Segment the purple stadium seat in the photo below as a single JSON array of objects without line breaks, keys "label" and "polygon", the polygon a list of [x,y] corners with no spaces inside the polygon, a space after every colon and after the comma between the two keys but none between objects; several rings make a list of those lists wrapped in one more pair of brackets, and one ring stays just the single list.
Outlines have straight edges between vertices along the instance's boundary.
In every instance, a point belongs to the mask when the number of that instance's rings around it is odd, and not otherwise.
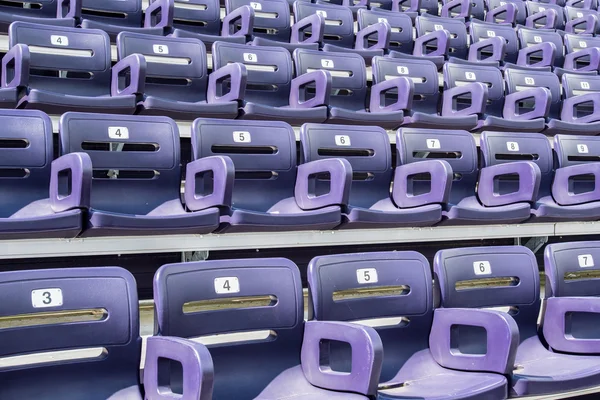
[{"label": "purple stadium seat", "polygon": [[[430,226],[440,221],[442,217],[442,207],[447,201],[452,181],[452,169],[447,162],[440,160],[430,160],[396,167],[394,172],[390,145],[387,132],[381,128],[373,126],[362,126],[303,124],[300,135],[302,163],[336,157],[345,158],[352,166],[353,178],[347,210],[344,214],[345,222],[344,228],[386,228],[405,226]],[[314,188],[318,192],[327,190],[329,182],[316,180]],[[425,180],[430,186],[429,190],[416,191],[417,181],[425,187]],[[393,177],[393,181],[390,195],[390,186]]]},{"label": "purple stadium seat", "polygon": [[486,17],[486,22],[498,22],[494,20],[495,16],[498,12],[504,13],[507,11],[506,6],[507,4],[511,4],[515,7],[516,11],[514,18],[514,21],[506,21],[513,25],[524,25],[527,17],[526,1],[520,0],[486,0],[487,6],[489,11]]},{"label": "purple stadium seat", "polygon": [[[76,20],[74,18],[77,14],[77,0],[37,0],[32,8],[30,1],[11,1],[0,4],[0,32],[7,33],[9,26],[12,22],[19,21],[59,26],[75,27]],[[61,8],[60,15],[57,9]],[[57,16],[62,16],[62,18],[57,18]]]},{"label": "purple stadium seat", "polygon": [[476,0],[472,1],[462,0],[443,0],[441,11],[441,17],[458,18],[464,18],[465,20],[476,19],[483,20],[485,17],[485,7],[484,0]]},{"label": "purple stadium seat", "polygon": [[[99,30],[83,29],[15,22],[9,28],[9,43],[10,49],[2,61],[2,90],[19,90],[18,108],[34,108],[53,114],[59,114],[69,111],[80,111],[133,114],[135,107],[135,95],[111,97],[111,59],[109,38],[105,32]],[[131,85],[135,85],[135,79],[131,78]],[[113,80],[117,79],[117,75],[112,75]]]},{"label": "purple stadium seat", "polygon": [[[49,400],[107,400],[173,399],[179,396],[172,392],[163,364],[173,361],[180,363],[186,378],[181,396],[187,399],[212,400],[213,365],[209,352],[204,346],[185,339],[169,337],[148,337],[146,345],[144,382],[140,382],[140,364],[142,341],[139,332],[139,313],[136,283],[133,276],[126,270],[116,267],[73,268],[0,272],[0,300],[3,306],[0,312],[0,318],[16,317],[17,325],[0,330],[0,357],[29,356],[36,355],[32,362],[21,365],[4,366],[0,371],[0,397],[4,400],[42,399]],[[74,350],[84,351],[79,357],[69,354],[71,359],[60,359]],[[64,351],[58,357],[50,352]],[[58,313],[70,313],[64,318]],[[80,316],[72,316],[79,310]]]},{"label": "purple stadium seat", "polygon": [[567,54],[594,47],[600,47],[600,37],[596,37],[588,35],[579,35],[571,33],[566,33],[563,38],[564,42],[565,51]]},{"label": "purple stadium seat", "polygon": [[[445,400],[456,399],[506,399],[507,392],[506,374],[512,370],[518,338],[517,326],[511,318],[496,311],[483,310],[435,309],[430,264],[421,254],[410,251],[393,251],[323,256],[314,258],[309,264],[307,274],[311,304],[309,314],[316,321],[345,321],[366,324],[376,319],[380,319],[378,330],[385,352],[378,398],[383,400],[400,399]],[[488,332],[489,337],[466,337],[462,329],[466,324]],[[340,369],[347,368],[349,361],[340,347],[335,347],[336,354],[340,355],[338,363]],[[487,346],[487,351],[478,352],[477,358],[467,352],[474,346]]]},{"label": "purple stadium seat", "polygon": [[[137,113],[149,115],[164,115],[176,119],[192,120],[200,116],[219,118],[235,118],[238,114],[238,92],[243,92],[245,85],[245,68],[239,64],[227,66],[213,73],[221,79],[230,76],[232,90],[225,96],[217,97],[215,86],[218,79],[209,79],[206,63],[206,50],[203,43],[196,39],[169,37],[159,37],[127,32],[122,32],[117,39],[118,60],[126,60],[136,53],[135,63],[122,63],[113,68],[113,74],[122,74],[129,71],[130,76],[140,76],[137,87],[121,91],[120,87],[116,89],[117,95],[128,95],[135,94],[137,98]],[[119,84],[125,83],[125,79],[120,79]]]},{"label": "purple stadium seat", "polygon": [[[475,62],[484,60],[489,61],[503,61],[507,63],[516,63],[519,49],[519,43],[516,32],[511,25],[479,21],[475,20],[470,22],[469,29],[471,44],[469,48],[469,60]],[[498,46],[495,42],[497,37],[501,37],[505,40],[504,55],[499,55],[494,51]]]},{"label": "purple stadium seat", "polygon": [[[304,321],[302,283],[298,267],[289,260],[281,258],[258,258],[196,262],[165,265],[159,269],[154,278],[154,291],[157,334],[190,338],[243,332],[260,334],[261,338],[240,337],[234,342],[225,342],[208,346],[214,363],[214,398],[222,400],[248,399],[273,400],[295,399],[302,400],[367,400],[376,393],[383,355],[381,340],[372,328],[341,322]],[[343,342],[350,347],[353,360],[350,370],[341,373],[327,367],[335,365],[335,355],[326,345]],[[186,311],[185,304],[199,304],[201,309]],[[171,382],[181,382],[181,376],[174,375]],[[245,305],[238,300],[245,299],[253,303]],[[210,304],[225,304],[226,307],[215,307]]]},{"label": "purple stadium seat", "polygon": [[[352,178],[352,168],[345,159],[318,160],[297,166],[297,152],[295,135],[291,126],[283,122],[196,119],[192,127],[192,158],[196,160],[215,155],[229,156],[235,167],[235,182],[233,186],[232,207],[223,210],[222,229],[228,232],[237,231],[277,231],[333,229],[342,223],[342,210],[347,204]],[[326,194],[315,194],[314,183],[321,175],[330,175],[330,191]],[[211,186],[216,178],[201,175],[195,185]]]},{"label": "purple stadium seat", "polygon": [[[319,70],[324,71],[331,75],[331,95],[329,101],[329,117],[327,122],[340,124],[377,125],[387,129],[394,129],[402,124],[405,109],[410,109],[409,103],[412,98],[413,84],[407,79],[395,79],[372,86],[369,96],[368,92],[365,61],[360,55],[350,52],[345,53],[318,51],[299,49],[294,51],[293,56],[297,76]],[[383,104],[382,94],[391,91],[395,91],[396,97],[394,104]],[[322,80],[315,85],[316,95],[327,90]],[[311,87],[307,85],[300,88],[301,96],[310,96]],[[364,107],[369,104],[368,110]]]},{"label": "purple stadium seat", "polygon": [[[412,55],[414,46],[413,35],[413,25],[411,17],[406,13],[401,13],[389,11],[381,9],[373,9],[369,10],[361,9],[357,12],[357,21],[359,31],[363,30],[368,27],[378,23],[385,22],[389,24],[391,29],[389,36],[389,43],[386,50],[391,51],[396,51]],[[367,40],[371,40],[367,36]]]},{"label": "purple stadium seat", "polygon": [[[240,102],[240,118],[244,119],[284,121],[293,125],[300,125],[305,122],[324,122],[328,116],[328,106],[330,96],[331,78],[328,72],[318,71],[303,74],[293,79],[294,72],[291,54],[283,47],[251,46],[240,44],[217,42],[212,46],[213,69],[221,69],[232,68],[231,64],[240,65],[247,71],[245,88],[241,88],[236,94],[230,87],[237,87],[235,79],[225,79],[220,77],[215,80],[211,79],[214,84],[213,91],[215,95],[219,96],[226,92],[225,97]],[[311,97],[305,94],[305,89],[311,86],[316,86],[316,93]]]},{"label": "purple stadium seat", "polygon": [[563,42],[562,38],[558,32],[552,29],[541,29],[518,27],[518,33],[520,48],[517,63],[522,66],[540,67],[555,66],[559,67],[563,66],[564,60]]},{"label": "purple stadium seat", "polygon": [[[511,379],[509,393],[511,397],[555,394],[600,385],[600,358],[596,356],[579,356],[554,352],[546,348],[538,335],[538,318],[540,310],[540,288],[538,264],[534,255],[528,248],[519,246],[460,248],[440,251],[436,254],[434,264],[435,279],[441,290],[441,308],[460,308],[509,307],[508,314],[517,322],[520,339]],[[477,334],[472,328],[464,327],[467,332]]]},{"label": "purple stadium seat", "polygon": [[[540,181],[540,168],[534,163],[527,161],[516,161],[504,164],[494,159],[484,159],[483,167],[479,171],[477,149],[473,135],[465,131],[410,129],[401,128],[397,134],[398,166],[433,158],[445,160],[451,165],[454,177],[448,203],[443,213],[442,224],[451,225],[507,223],[520,223],[530,218],[532,204],[537,198]],[[511,191],[511,185],[503,185],[504,180],[512,181],[518,178],[519,186],[517,191]]]},{"label": "purple stadium seat", "polygon": [[563,7],[557,4],[545,3],[530,1],[525,1],[527,12],[527,17],[525,24],[527,27],[537,29],[537,28],[548,29],[557,29],[562,30],[565,26],[565,19]]},{"label": "purple stadium seat", "polygon": [[566,22],[565,31],[580,34],[589,34],[594,35],[598,32],[599,26],[598,15],[596,10],[583,9],[578,7],[566,6],[564,10],[566,18]]},{"label": "purple stadium seat", "polygon": [[61,154],[84,152],[89,155],[94,170],[90,197],[91,201],[86,228],[82,236],[184,234],[199,234],[213,232],[219,225],[219,207],[229,206],[234,170],[230,160],[224,157],[213,157],[187,164],[187,177],[211,174],[218,182],[211,191],[196,186],[194,178],[186,180],[185,195],[186,207],[194,212],[187,212],[180,200],[181,183],[180,144],[178,128],[174,121],[168,117],[148,116],[127,116],[75,113],[66,113],[61,117],[59,126]]},{"label": "purple stadium seat", "polygon": [[391,10],[397,12],[406,12],[412,14],[426,14],[434,16],[439,16],[439,2],[436,0],[392,0]]},{"label": "purple stadium seat", "polygon": [[429,15],[422,15],[416,18],[415,25],[417,37],[422,37],[438,31],[447,31],[450,36],[448,40],[448,47],[445,54],[439,54],[445,56],[446,58],[451,56],[459,58],[466,59],[468,54],[468,37],[466,27],[464,20],[457,18],[438,17]]}]

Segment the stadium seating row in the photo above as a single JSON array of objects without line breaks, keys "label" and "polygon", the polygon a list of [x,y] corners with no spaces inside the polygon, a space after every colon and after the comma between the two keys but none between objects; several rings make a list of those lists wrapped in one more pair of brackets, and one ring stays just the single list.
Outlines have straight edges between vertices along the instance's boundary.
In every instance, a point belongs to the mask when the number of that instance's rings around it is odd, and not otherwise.
[{"label": "stadium seating row", "polygon": [[[598,354],[598,273],[599,242],[551,244],[545,251],[546,294],[541,308],[539,272],[536,258],[529,249],[519,246],[465,248],[439,251],[434,259],[435,282],[427,259],[414,251],[343,254],[315,257],[308,266],[309,321],[305,323],[301,277],[296,265],[284,258],[206,261],[165,265],[154,276],[156,336],[149,338],[144,375],[145,399],[171,399],[181,392],[184,400],[276,399],[392,399],[409,398],[431,399],[504,398],[531,395],[551,395],[600,385],[600,359]],[[135,279],[126,271],[116,267],[0,272],[0,319],[19,318],[29,323],[0,329],[0,357],[72,349],[103,348],[102,357],[0,368],[0,398],[7,400],[30,398],[59,399],[142,399],[137,378],[141,347]],[[46,321],[40,326],[35,318],[63,311],[86,313],[91,309],[101,311],[102,319],[66,322]],[[196,338],[208,346],[176,338]],[[169,366],[166,359],[179,361]]]}]

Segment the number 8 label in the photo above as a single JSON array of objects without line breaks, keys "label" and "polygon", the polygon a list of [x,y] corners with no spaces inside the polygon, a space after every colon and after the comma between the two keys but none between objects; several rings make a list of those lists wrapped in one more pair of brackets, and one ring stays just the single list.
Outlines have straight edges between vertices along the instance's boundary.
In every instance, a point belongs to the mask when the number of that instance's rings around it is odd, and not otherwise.
[{"label": "number 8 label", "polygon": [[491,266],[489,262],[490,261],[477,261],[473,263],[473,267],[475,275],[492,275]]},{"label": "number 8 label", "polygon": [[377,271],[375,268],[367,268],[365,269],[358,269],[356,270],[357,280],[359,284],[369,284],[376,283],[378,282],[378,278]]}]

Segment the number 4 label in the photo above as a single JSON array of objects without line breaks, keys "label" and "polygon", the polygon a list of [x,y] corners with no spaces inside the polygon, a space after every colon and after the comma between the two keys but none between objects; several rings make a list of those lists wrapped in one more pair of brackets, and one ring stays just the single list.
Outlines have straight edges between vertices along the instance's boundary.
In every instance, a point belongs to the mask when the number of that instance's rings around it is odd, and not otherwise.
[{"label": "number 4 label", "polygon": [[239,293],[240,289],[239,281],[237,277],[224,277],[220,278],[214,278],[214,286],[216,294]]},{"label": "number 4 label", "polygon": [[61,289],[57,288],[51,288],[49,289],[41,289],[33,290],[31,293],[32,307],[37,308],[58,307],[63,305],[63,297]]},{"label": "number 4 label", "polygon": [[108,131],[109,138],[114,139],[129,139],[129,135],[128,128],[126,127],[110,127],[109,126]]},{"label": "number 4 label", "polygon": [[594,267],[594,263],[593,256],[590,254],[585,254],[583,255],[578,255],[578,259],[579,267],[584,268]]},{"label": "number 4 label", "polygon": [[491,266],[489,262],[490,261],[477,261],[473,263],[474,274],[479,275],[492,275]]},{"label": "number 4 label", "polygon": [[369,284],[376,283],[378,282],[378,278],[377,271],[375,268],[368,268],[364,269],[358,269],[356,272],[357,276],[357,280],[359,284]]},{"label": "number 4 label", "polygon": [[51,43],[52,45],[61,46],[68,46],[69,44],[69,40],[67,36],[51,35]]}]

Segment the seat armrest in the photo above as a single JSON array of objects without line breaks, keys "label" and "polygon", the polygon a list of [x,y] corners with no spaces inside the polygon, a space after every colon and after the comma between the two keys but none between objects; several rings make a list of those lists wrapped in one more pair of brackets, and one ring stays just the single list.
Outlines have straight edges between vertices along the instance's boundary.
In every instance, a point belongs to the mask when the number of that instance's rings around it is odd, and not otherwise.
[{"label": "seat armrest", "polygon": [[[416,38],[414,42],[414,46],[413,55],[419,57],[446,56],[448,52],[449,48],[449,44],[450,34],[448,30],[442,29],[421,36]],[[437,41],[437,50],[428,53],[426,50],[426,46],[428,43]]]},{"label": "seat armrest", "polygon": [[[576,205],[600,200],[600,163],[592,162],[558,168],[556,169],[551,191],[553,197],[557,204],[562,205]],[[594,190],[587,192],[576,194],[571,192],[569,182],[570,178],[580,175],[594,175]]]},{"label": "seat armrest", "polygon": [[[478,82],[474,82],[461,86],[457,86],[443,91],[442,116],[453,117],[475,115],[481,115],[485,113],[488,97],[488,88],[485,84]],[[470,106],[459,110],[457,107],[457,97],[468,95],[466,94],[470,94],[471,102]]]},{"label": "seat armrest", "polygon": [[[332,78],[330,72],[325,70],[318,70],[303,74],[291,80],[289,103],[292,108],[310,108],[329,105],[329,101],[331,92]],[[315,95],[310,99],[302,101],[301,98],[306,96],[306,85],[314,83],[315,91]]]},{"label": "seat armrest", "polygon": [[[226,65],[212,72],[209,76],[209,81],[207,93],[207,99],[208,103],[220,103],[234,101],[239,101],[243,100],[246,88],[247,78],[247,70],[244,64],[238,62]],[[225,78],[230,78],[230,87],[229,92],[222,94],[225,89],[223,84]],[[221,93],[220,97],[217,93]]]},{"label": "seat armrest", "polygon": [[[449,18],[466,18],[464,19],[470,18],[471,6],[471,0],[452,0],[446,2],[443,5],[441,11],[441,16]],[[460,10],[456,15],[452,15],[452,10],[460,6]]]},{"label": "seat armrest", "polygon": [[[542,87],[538,87],[530,89],[512,93],[505,96],[505,102],[503,110],[503,114],[504,118],[515,120],[531,120],[539,118],[544,118],[548,115],[550,108],[552,96],[550,91],[546,88]],[[529,98],[534,98],[534,109],[524,113],[518,113],[518,104],[522,101]]]},{"label": "seat armrest", "polygon": [[[412,109],[412,105],[414,93],[414,82],[410,79],[406,77],[399,77],[387,80],[386,80],[371,86],[370,103],[369,109],[371,113],[410,110]],[[396,89],[397,93],[395,102],[389,105],[385,106],[385,93],[392,89]]]},{"label": "seat armrest", "polygon": [[[595,35],[598,25],[598,20],[597,15],[589,14],[569,21],[565,25],[565,32],[567,33],[582,34]],[[585,29],[581,31],[577,32],[577,27],[581,25],[585,25]]]},{"label": "seat armrest", "polygon": [[551,348],[557,351],[569,353],[582,354],[596,354],[600,353],[600,337],[594,338],[574,338],[571,333],[567,332],[567,322],[570,313],[589,313],[600,314],[600,298],[594,297],[552,297],[545,300],[545,309],[542,329],[544,338]]},{"label": "seat armrest", "polygon": [[[317,14],[313,14],[308,16],[293,24],[291,28],[291,34],[290,43],[322,43],[324,34],[325,24],[325,18]],[[312,32],[309,37],[306,36],[306,32]]]},{"label": "seat armrest", "polygon": [[[548,10],[541,11],[531,15],[525,19],[525,23],[526,27],[532,28],[543,29],[556,29],[557,20],[558,14],[554,9],[546,9]],[[544,25],[539,27],[536,26],[536,22],[540,20],[544,19],[545,17],[546,21]]]},{"label": "seat armrest", "polygon": [[[472,43],[469,48],[468,60],[475,63],[482,61],[488,62],[493,61],[500,63],[504,61],[506,49],[506,43],[505,39],[499,36],[496,36],[481,40],[475,43]],[[492,55],[484,59],[481,56],[481,52],[485,49],[491,49]]]},{"label": "seat armrest", "polygon": [[[504,312],[478,309],[450,308],[439,308],[434,311],[433,323],[429,339],[430,351],[435,361],[444,368],[467,371],[492,372],[507,375],[511,374],[514,366],[518,346],[520,341],[518,325],[510,315]],[[472,326],[484,328],[486,332],[486,343],[477,343],[471,338],[469,345],[476,345],[486,349],[486,354],[465,354],[452,346],[452,337],[460,332],[452,327],[461,325]]]},{"label": "seat armrest", "polygon": [[[145,84],[147,64],[144,56],[140,54],[132,54],[120,60],[112,69],[111,95],[114,96],[137,95],[143,94],[145,90]],[[127,85],[126,73],[129,72],[129,84]]]},{"label": "seat armrest", "polygon": [[[213,391],[214,369],[212,359],[208,349],[203,345],[184,338],[151,336],[147,340],[143,383],[145,390],[145,400],[172,400],[180,398],[194,400],[212,400]],[[183,375],[183,395],[176,395],[169,388],[164,386],[164,382],[170,382],[170,368],[160,368],[160,364],[169,360],[177,361],[182,365]]]},{"label": "seat armrest", "polygon": [[[588,93],[564,99],[561,112],[561,120],[566,122],[581,123],[591,123],[600,121],[600,93],[596,92]],[[578,118],[576,115],[577,106],[586,103],[592,103],[593,111],[588,115]]]},{"label": "seat armrest", "polygon": [[169,28],[173,26],[174,10],[174,0],[155,0],[149,4],[145,11],[144,27],[151,28]]},{"label": "seat armrest", "polygon": [[[533,202],[537,200],[541,177],[541,171],[538,165],[529,161],[515,161],[481,168],[479,178],[477,189],[477,195],[482,204],[487,207],[501,206],[521,202]],[[509,174],[514,174],[518,175],[519,183],[519,188],[517,191],[505,194],[496,193],[496,187],[495,180],[503,175]]]},{"label": "seat armrest", "polygon": [[[598,72],[600,69],[600,49],[593,47],[583,49],[575,52],[569,53],[565,55],[564,68],[566,70],[577,72],[589,71]],[[585,61],[582,66],[578,65],[579,60],[585,58]]]},{"label": "seat armrest", "polygon": [[[235,177],[235,169],[234,164],[230,157],[226,156],[210,156],[193,161],[187,164],[186,169],[186,176],[184,196],[187,209],[193,211],[197,211],[206,209],[212,207],[231,207],[233,186]],[[198,176],[207,173],[212,173],[212,192],[199,194],[196,185],[196,180]]]},{"label": "seat armrest", "polygon": [[248,38],[252,35],[255,15],[254,9],[249,6],[245,5],[230,12],[224,17],[222,23],[221,36],[227,37],[232,36],[243,36]]},{"label": "seat armrest", "polygon": [[[557,50],[554,43],[548,42],[544,42],[524,48],[518,51],[517,65],[521,66],[532,67],[536,68],[539,67],[549,67],[553,66],[556,55]],[[528,57],[532,54],[542,51],[542,58],[540,61],[533,63],[534,64],[529,63]]]},{"label": "seat armrest", "polygon": [[[352,168],[350,164],[346,159],[338,158],[328,158],[309,162],[304,164],[300,164],[297,169],[297,177],[295,187],[295,198],[299,207],[304,210],[310,210],[322,208],[327,206],[338,205],[343,206],[347,205],[352,181]],[[318,174],[329,173],[330,181],[330,192],[318,196],[310,192],[311,183],[318,179]]]},{"label": "seat armrest", "polygon": [[[87,209],[90,207],[92,176],[92,162],[90,157],[87,153],[81,152],[77,152],[64,155],[51,162],[51,173],[49,193],[50,195],[50,202],[52,210],[57,213],[73,209]],[[69,188],[65,190],[60,190],[65,186]]]},{"label": "seat armrest", "polygon": [[[426,160],[402,165],[395,168],[392,192],[392,200],[399,208],[407,208],[420,206],[430,204],[446,204],[448,200],[453,180],[453,171],[451,166],[446,160]],[[428,174],[431,176],[430,191],[426,193],[415,195],[412,192],[412,177],[419,174]]]},{"label": "seat armrest", "polygon": [[[389,46],[391,31],[391,27],[388,22],[382,21],[366,27],[357,32],[355,43],[355,49],[360,50],[387,50]],[[369,46],[369,37],[374,34],[376,34],[377,39],[374,45]]]},{"label": "seat armrest", "polygon": [[[515,5],[511,3],[507,3],[488,11],[486,14],[485,19],[486,22],[497,23],[509,24],[513,25],[516,24],[517,9]],[[505,13],[506,17],[501,20],[500,16]]]},{"label": "seat armrest", "polygon": [[[312,385],[330,390],[359,393],[368,396],[372,396],[376,394],[383,361],[383,347],[380,337],[373,328],[345,322],[321,321],[307,321],[305,325],[304,335],[301,353],[301,361],[302,369],[306,378]],[[333,340],[348,343],[351,347],[352,364],[350,373],[337,372],[322,366],[320,362],[322,358],[320,345],[323,340]]]},{"label": "seat armrest", "polygon": [[72,18],[78,21],[81,18],[82,0],[59,0],[59,3],[57,7],[57,19]]},{"label": "seat armrest", "polygon": [[1,82],[3,88],[12,88],[27,87],[29,83],[30,53],[28,46],[24,44],[15,44],[5,55],[2,60],[2,71]]}]

